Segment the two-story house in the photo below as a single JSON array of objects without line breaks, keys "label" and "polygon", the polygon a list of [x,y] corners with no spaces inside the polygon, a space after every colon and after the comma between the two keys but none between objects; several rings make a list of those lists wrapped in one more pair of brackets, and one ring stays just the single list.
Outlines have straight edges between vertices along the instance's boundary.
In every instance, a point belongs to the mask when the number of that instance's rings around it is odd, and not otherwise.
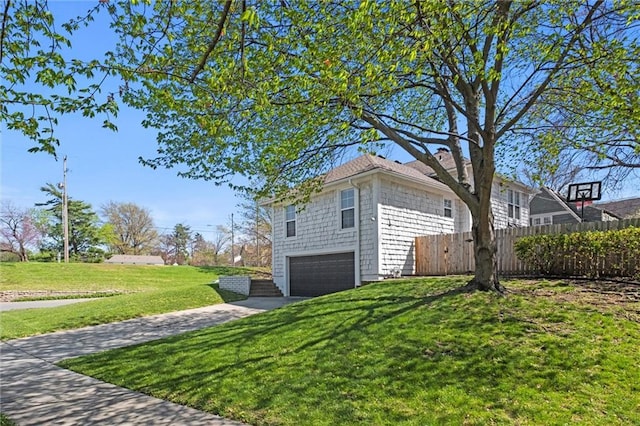
[{"label": "two-story house", "polygon": [[[355,287],[363,283],[401,275],[412,275],[415,271],[414,248],[415,237],[420,235],[465,232],[471,230],[471,215],[465,204],[445,185],[436,179],[431,169],[418,162],[403,164],[372,155],[363,155],[330,171],[325,175],[323,190],[313,195],[306,205],[290,205],[274,202],[271,206],[273,210],[273,280],[285,296],[316,296]],[[528,202],[530,191],[525,185],[496,178],[492,199],[496,229],[511,226],[527,226],[529,221]],[[448,151],[442,150],[437,153],[444,166],[454,168]]]}]

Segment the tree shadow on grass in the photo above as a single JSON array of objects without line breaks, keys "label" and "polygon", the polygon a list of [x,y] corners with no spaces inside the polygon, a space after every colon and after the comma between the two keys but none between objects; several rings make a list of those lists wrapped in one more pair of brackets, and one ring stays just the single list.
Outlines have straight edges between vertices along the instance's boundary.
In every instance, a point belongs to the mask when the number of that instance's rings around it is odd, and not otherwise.
[{"label": "tree shadow on grass", "polygon": [[[394,288],[381,284],[301,302],[245,319],[137,346],[95,355],[67,365],[100,378],[150,394],[221,414],[244,412],[250,421],[268,423],[271,413],[295,406],[301,423],[311,423],[320,411],[324,421],[331,423],[375,422],[376,417],[386,423],[425,421],[461,421],[455,414],[455,404],[468,404],[467,410],[497,410],[494,414],[506,422],[515,418],[536,418],[541,405],[510,402],[506,392],[525,387],[533,400],[555,393],[571,392],[592,374],[599,360],[581,359],[566,355],[584,349],[584,343],[570,335],[554,335],[514,316],[505,317],[487,293],[473,293],[468,286],[415,291],[415,283],[393,283]],[[454,414],[436,413],[426,407],[439,399],[448,397]],[[405,407],[409,403],[425,406],[419,414]],[[558,409],[549,402],[549,410]]]},{"label": "tree shadow on grass", "polygon": [[[200,389],[215,385],[218,380],[226,381],[229,376],[236,376],[238,371],[243,371],[250,375],[265,371],[281,369],[283,361],[288,368],[310,367],[308,357],[296,358],[307,351],[318,361],[331,354],[322,352],[348,344],[345,339],[355,338],[360,339],[370,326],[385,323],[417,309],[460,294],[469,292],[469,288],[461,287],[434,294],[422,296],[373,294],[369,291],[357,295],[345,293],[298,303],[277,310],[219,326],[120,350],[113,351],[86,358],[81,369],[102,378],[116,377],[116,383],[154,394],[163,389],[181,389],[180,393],[191,395],[199,401],[196,406],[202,408],[211,395],[204,398],[196,397]],[[169,365],[193,365],[186,373]],[[274,345],[273,338],[279,334],[286,343],[281,345]],[[127,369],[126,365],[137,365],[132,370]]]}]

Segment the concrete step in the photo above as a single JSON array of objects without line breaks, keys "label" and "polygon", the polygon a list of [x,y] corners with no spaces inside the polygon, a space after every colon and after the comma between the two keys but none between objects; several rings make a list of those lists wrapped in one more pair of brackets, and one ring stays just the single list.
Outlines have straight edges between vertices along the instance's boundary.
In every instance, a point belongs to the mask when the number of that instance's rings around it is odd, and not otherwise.
[{"label": "concrete step", "polygon": [[282,293],[276,285],[272,281],[266,280],[252,280],[251,283],[249,297],[283,297]]}]

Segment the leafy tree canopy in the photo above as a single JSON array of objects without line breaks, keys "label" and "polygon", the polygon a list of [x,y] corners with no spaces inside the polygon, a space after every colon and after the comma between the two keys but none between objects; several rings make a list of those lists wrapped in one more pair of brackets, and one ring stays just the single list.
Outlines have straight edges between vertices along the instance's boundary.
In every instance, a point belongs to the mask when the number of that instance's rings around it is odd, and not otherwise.
[{"label": "leafy tree canopy", "polygon": [[92,23],[99,10],[107,7],[104,1],[97,2],[83,14],[63,22],[56,21],[46,1],[29,2],[31,1],[5,0],[1,2],[2,16],[0,35],[0,119],[10,129],[19,131],[37,143],[29,151],[43,151],[55,155],[59,142],[54,133],[59,117],[64,114],[79,113],[86,117],[104,117],[103,128],[117,129],[111,120],[117,114],[118,106],[113,95],[101,94],[103,81],[107,76],[116,74],[116,70],[97,58],[88,60],[72,57],[71,50],[72,34]]},{"label": "leafy tree canopy", "polygon": [[628,17],[628,25],[597,24],[579,41],[581,54],[590,59],[586,64],[569,68],[560,74],[521,125],[528,143],[523,145],[520,153],[529,167],[537,172],[537,181],[543,181],[550,175],[561,175],[571,168],[582,174],[596,174],[604,178],[605,185],[612,189],[620,188],[627,178],[640,168],[640,60],[640,45],[638,41],[637,11]]},{"label": "leafy tree canopy", "polygon": [[[575,133],[552,134],[555,147],[566,146],[569,139],[576,141],[575,131],[582,132],[582,146],[594,141],[593,128],[583,125],[596,114],[615,115],[619,127],[608,130],[620,136],[637,115],[628,113],[637,107],[627,100],[637,95],[637,10],[632,2],[424,2],[387,4],[383,2],[298,2],[294,4],[229,2],[212,5],[156,5],[153,12],[131,8],[113,19],[123,39],[119,58],[123,64],[136,64],[128,78],[144,83],[127,92],[124,100],[149,112],[145,125],[158,128],[159,157],[145,160],[147,165],[169,167],[186,164],[185,176],[220,181],[239,171],[271,177],[264,186],[271,190],[304,181],[332,164],[343,149],[352,146],[375,151],[378,143],[392,141],[438,170],[430,149],[432,143],[470,152],[472,161],[483,155],[476,147],[493,153],[495,144],[504,141],[507,155],[520,156],[517,146],[533,133],[538,143],[550,117],[550,109],[572,119],[565,127]],[[612,97],[601,96],[603,90],[617,94]],[[605,150],[605,137],[596,146]]]},{"label": "leafy tree canopy", "polygon": [[[106,242],[106,235],[104,229],[99,223],[98,215],[93,210],[91,205],[82,201],[68,199],[69,235],[69,252],[75,256],[86,253],[92,249]],[[44,229],[47,239],[43,244],[43,248],[59,252],[63,252],[64,240],[62,217],[62,191],[52,184],[48,182],[45,186],[41,187],[41,191],[51,197],[46,202],[35,204],[44,207],[50,212],[49,221],[45,224]]]},{"label": "leafy tree canopy", "polygon": [[156,244],[158,236],[150,211],[133,203],[119,203],[111,201],[102,206],[101,211],[102,215],[110,225],[111,236],[109,239],[109,246],[114,253],[138,255],[143,254],[148,254],[152,251]]}]

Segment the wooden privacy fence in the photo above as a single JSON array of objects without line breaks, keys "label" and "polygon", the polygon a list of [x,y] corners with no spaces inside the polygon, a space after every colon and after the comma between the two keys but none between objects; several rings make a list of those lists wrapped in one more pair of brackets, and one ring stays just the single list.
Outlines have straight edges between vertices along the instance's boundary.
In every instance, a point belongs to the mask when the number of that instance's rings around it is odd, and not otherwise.
[{"label": "wooden privacy fence", "polygon": [[[474,271],[475,265],[472,236],[471,232],[454,234],[441,234],[416,237],[415,242],[416,275],[435,275],[466,274]],[[557,234],[597,230],[601,231],[623,229],[629,227],[640,227],[640,218],[615,221],[597,222],[590,222],[578,224],[563,224],[501,229],[496,231],[496,238],[498,254],[498,272],[505,275],[523,275],[537,273],[537,268],[533,265],[528,265],[518,259],[515,252],[514,245],[515,241],[523,236],[543,234]]]}]

